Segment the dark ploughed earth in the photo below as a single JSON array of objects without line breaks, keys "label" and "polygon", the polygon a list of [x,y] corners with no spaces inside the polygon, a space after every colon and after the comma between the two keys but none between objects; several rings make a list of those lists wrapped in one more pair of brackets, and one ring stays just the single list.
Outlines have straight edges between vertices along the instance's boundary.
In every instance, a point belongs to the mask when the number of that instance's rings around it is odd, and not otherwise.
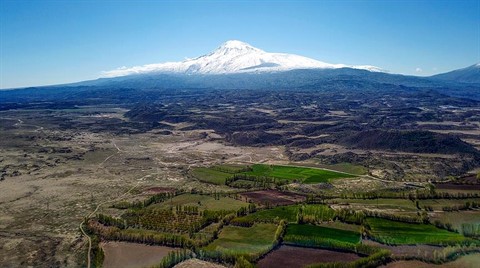
[{"label": "dark ploughed earth", "polygon": [[286,246],[284,245],[279,248],[266,255],[265,257],[258,262],[258,267],[261,268],[299,268],[315,263],[328,262],[349,262],[354,261],[360,258],[360,256],[353,253],[348,253],[331,250],[298,247],[292,246]]}]

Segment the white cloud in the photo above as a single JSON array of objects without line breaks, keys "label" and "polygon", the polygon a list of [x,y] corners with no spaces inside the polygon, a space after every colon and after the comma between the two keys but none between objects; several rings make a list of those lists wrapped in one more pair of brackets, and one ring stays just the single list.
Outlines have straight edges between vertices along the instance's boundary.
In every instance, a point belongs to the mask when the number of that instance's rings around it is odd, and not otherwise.
[{"label": "white cloud", "polygon": [[423,71],[421,68],[417,67],[415,70],[415,72],[420,73]]}]

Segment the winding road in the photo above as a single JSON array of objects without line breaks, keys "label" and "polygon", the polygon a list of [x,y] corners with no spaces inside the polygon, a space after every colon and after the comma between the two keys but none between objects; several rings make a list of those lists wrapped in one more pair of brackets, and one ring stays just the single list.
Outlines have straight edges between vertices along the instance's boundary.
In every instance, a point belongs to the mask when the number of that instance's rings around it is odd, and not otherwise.
[{"label": "winding road", "polygon": [[[87,234],[83,226],[87,223],[85,222],[94,215],[95,215],[101,206],[112,202],[116,202],[121,200],[123,199],[129,194],[137,187],[138,187],[144,178],[153,174],[148,174],[138,179],[136,184],[124,193],[118,197],[114,199],[106,201],[99,203],[91,213],[89,213],[79,225],[79,228],[83,235],[87,238],[88,242],[87,261],[87,268],[91,268],[91,257],[92,241],[91,237]],[[113,140],[113,145],[117,150],[118,151],[104,159],[99,165],[100,166],[113,156],[123,151],[118,147],[114,141]]]}]

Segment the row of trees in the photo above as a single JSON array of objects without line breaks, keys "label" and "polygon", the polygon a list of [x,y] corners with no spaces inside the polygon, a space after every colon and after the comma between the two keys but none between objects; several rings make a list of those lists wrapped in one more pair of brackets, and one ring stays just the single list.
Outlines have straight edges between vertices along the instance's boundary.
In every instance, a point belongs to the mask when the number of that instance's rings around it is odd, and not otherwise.
[{"label": "row of trees", "polygon": [[125,229],[127,226],[126,220],[120,218],[116,218],[111,216],[99,213],[98,215],[97,213],[97,218],[98,222],[104,225],[109,226],[114,226],[120,229]]},{"label": "row of trees", "polygon": [[327,206],[323,205],[313,206],[309,205],[311,206],[299,206],[297,214],[297,223],[302,224],[306,223],[315,224],[322,222],[328,221],[332,221],[335,218],[336,214],[335,210],[332,209]]},{"label": "row of trees", "polygon": [[126,201],[123,201],[115,203],[111,206],[112,208],[121,209],[141,209],[146,207],[152,204],[160,203],[172,198],[182,193],[181,191],[176,191],[178,192],[168,192],[155,194],[144,200],[138,200],[130,202]]},{"label": "row of trees", "polygon": [[438,249],[433,250],[432,254],[427,254],[423,255],[419,254],[415,255],[399,256],[395,256],[395,260],[418,260],[424,262],[437,264],[441,264],[452,261],[466,254],[475,253],[480,252],[477,244],[473,243],[469,245],[451,245]]},{"label": "row of trees", "polygon": [[239,167],[234,167],[218,166],[214,166],[210,168],[224,173],[234,174],[239,173],[248,172],[253,170],[251,166]]},{"label": "row of trees", "polygon": [[167,246],[176,247],[190,248],[194,246],[194,242],[190,239],[184,236],[171,233],[161,233],[152,231],[136,229],[121,229],[117,227],[113,226],[105,226],[94,220],[89,220],[87,226],[88,230],[93,233],[107,240],[118,241],[124,241],[141,243],[148,244],[163,245]]},{"label": "row of trees", "polygon": [[256,205],[252,203],[248,203],[250,204],[246,207],[241,207],[238,211],[237,209],[236,215],[240,217],[240,216],[244,216],[248,214],[253,213],[257,211]]},{"label": "row of trees", "polygon": [[376,252],[366,257],[364,257],[352,262],[339,262],[321,263],[315,264],[308,266],[311,268],[346,268],[369,267],[378,267],[388,263],[391,259],[391,252],[385,249],[381,249]]},{"label": "row of trees", "polygon": [[366,218],[366,215],[364,211],[358,211],[350,209],[342,208],[343,209],[339,209],[335,210],[335,218],[333,219],[338,219],[339,221],[352,224],[361,225],[363,224]]},{"label": "row of trees", "polygon": [[423,189],[418,189],[414,191],[397,191],[399,192],[391,191],[379,191],[362,193],[354,192],[347,193],[343,193],[339,196],[335,195],[324,195],[320,197],[323,199],[330,199],[339,197],[343,199],[378,199],[382,198],[393,199],[408,199],[413,201],[418,199],[422,200],[427,199],[457,199],[478,198],[480,197],[480,193],[476,192],[469,193],[461,192],[454,193],[448,192],[437,192],[428,188]]},{"label": "row of trees", "polygon": [[457,232],[459,231],[454,229],[452,224],[450,223],[444,223],[438,220],[435,220],[432,224],[438,228],[447,230],[453,232]]},{"label": "row of trees", "polygon": [[169,252],[168,255],[163,258],[159,264],[152,266],[152,268],[169,268],[173,267],[177,264],[184,261],[195,257],[195,253],[190,250],[186,249],[181,249],[183,250],[177,250]]},{"label": "row of trees", "polygon": [[417,216],[402,215],[386,213],[378,211],[371,211],[367,210],[362,213],[364,213],[366,217],[371,217],[382,218],[394,221],[410,223],[429,223],[429,219],[428,215],[425,211],[421,212],[417,212]]},{"label": "row of trees", "polygon": [[234,182],[239,181],[248,181],[253,182],[249,184],[245,184],[250,188],[255,187],[265,188],[269,188],[272,186],[280,186],[288,184],[289,182],[288,180],[275,178],[273,177],[259,176],[243,174],[235,174],[231,177],[226,179],[226,180],[225,184],[229,186],[238,186],[238,184],[234,184]]},{"label": "row of trees", "polygon": [[444,206],[443,205],[442,210],[447,212],[463,210],[476,209],[480,207],[480,203],[479,203],[475,201],[468,201],[463,204],[457,205],[448,206]]}]

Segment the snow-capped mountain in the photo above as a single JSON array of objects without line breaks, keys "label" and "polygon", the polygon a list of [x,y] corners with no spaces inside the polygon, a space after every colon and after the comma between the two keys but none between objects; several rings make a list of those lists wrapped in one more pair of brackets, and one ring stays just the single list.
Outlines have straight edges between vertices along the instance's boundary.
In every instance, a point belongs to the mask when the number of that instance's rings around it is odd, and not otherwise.
[{"label": "snow-capped mountain", "polygon": [[252,72],[275,72],[292,70],[297,69],[328,69],[349,68],[366,70],[376,72],[384,72],[377,67],[368,65],[355,66],[351,66],[343,64],[332,64],[319,61],[298,55],[282,53],[270,53],[254,47],[246,43],[236,40],[231,40],[226,42],[212,52],[199,57],[178,62],[170,62],[131,67],[130,68],[124,67],[109,71],[104,71],[102,77],[115,77],[136,74],[141,74],[157,72],[162,73],[204,74],[226,74]]}]

